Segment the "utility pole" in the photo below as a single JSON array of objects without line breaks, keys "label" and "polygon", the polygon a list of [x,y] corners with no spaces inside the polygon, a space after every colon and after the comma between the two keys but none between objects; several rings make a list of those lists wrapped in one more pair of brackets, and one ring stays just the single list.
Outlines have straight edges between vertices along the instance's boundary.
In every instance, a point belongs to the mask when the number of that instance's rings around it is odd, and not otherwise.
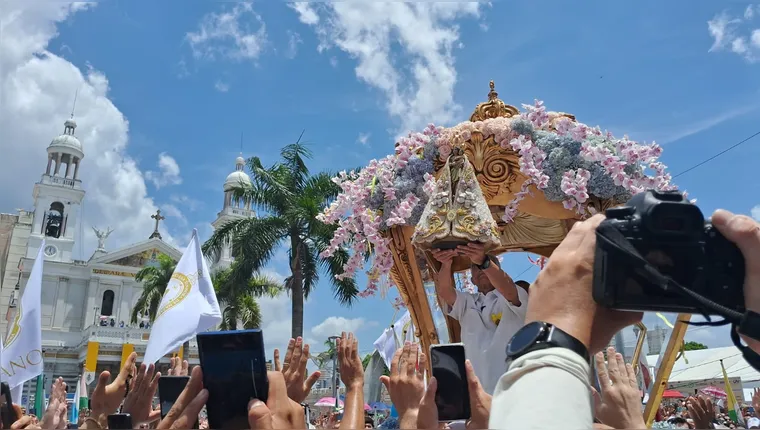
[{"label": "utility pole", "polygon": [[331,336],[327,339],[335,345],[335,347],[333,351],[333,355],[332,359],[333,363],[333,396],[335,400],[335,408],[338,409],[339,408],[338,387],[339,389],[340,378],[338,369],[337,356],[337,339],[341,338],[338,336]]}]

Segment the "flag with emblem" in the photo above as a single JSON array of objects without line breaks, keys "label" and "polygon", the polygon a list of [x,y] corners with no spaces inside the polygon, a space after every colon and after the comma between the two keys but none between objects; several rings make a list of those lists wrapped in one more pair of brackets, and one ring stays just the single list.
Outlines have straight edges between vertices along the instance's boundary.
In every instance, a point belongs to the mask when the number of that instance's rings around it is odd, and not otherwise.
[{"label": "flag with emblem", "polygon": [[733,391],[726,371],[722,360],[720,360],[720,363],[724,379],[726,396],[726,409],[728,409],[728,413],[731,420],[744,426],[744,421],[739,404]]},{"label": "flag with emblem", "polygon": [[28,280],[24,288],[16,309],[16,313],[9,329],[0,357],[0,362],[2,366],[2,380],[7,383],[9,387],[14,388],[43,373],[41,322],[41,291],[45,241],[43,240],[36,257]]},{"label": "flag with emblem", "polygon": [[198,333],[213,327],[221,322],[221,311],[213,287],[206,261],[202,253],[196,230],[194,229],[190,242],[177,265],[160,303],[156,317],[151,329],[150,335],[144,358],[144,364],[155,363],[163,356],[178,349],[183,343],[190,340]]}]

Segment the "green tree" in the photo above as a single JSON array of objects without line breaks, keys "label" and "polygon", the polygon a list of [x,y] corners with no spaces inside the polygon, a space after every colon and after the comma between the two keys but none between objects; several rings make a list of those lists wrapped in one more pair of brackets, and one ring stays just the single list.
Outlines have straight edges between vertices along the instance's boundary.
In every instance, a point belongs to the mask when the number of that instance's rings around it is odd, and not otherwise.
[{"label": "green tree", "polygon": [[255,298],[265,295],[276,296],[282,289],[282,285],[269,277],[257,274],[250,278],[247,283],[241,284],[232,283],[230,278],[231,268],[213,273],[212,278],[222,313],[222,321],[220,325],[220,330],[236,330],[239,321],[244,329],[257,328],[261,326],[261,310]]},{"label": "green tree", "polygon": [[708,349],[709,348],[705,345],[701,343],[693,341],[687,341],[689,342],[685,342],[682,349],[685,351],[689,351],[698,350]]},{"label": "green tree", "polygon": [[152,323],[156,317],[160,303],[175,269],[177,263],[170,257],[164,254],[157,255],[158,266],[147,266],[143,268],[135,275],[135,279],[138,283],[142,283],[142,291],[131,313],[131,323],[137,324],[139,319],[146,318]]},{"label": "green tree", "polygon": [[252,157],[246,162],[251,174],[251,185],[240,183],[233,191],[235,199],[250,204],[262,213],[261,217],[233,220],[219,227],[203,247],[203,252],[216,260],[225,245],[230,243],[236,263],[229,274],[232,280],[246,280],[267,265],[280,245],[289,247],[290,276],[284,281],[292,302],[292,337],[303,336],[303,313],[304,301],[315,288],[320,276],[320,269],[325,271],[333,287],[334,296],[340,304],[351,306],[359,290],[354,279],[337,279],[336,275],[343,274],[343,266],[348,260],[348,252],[340,250],[327,259],[320,254],[328,248],[336,227],[319,222],[316,218],[341,190],[331,179],[333,175],[327,172],[311,175],[305,161],[311,157],[311,152],[301,143],[300,138],[296,143],[285,146],[280,153],[282,160],[266,168],[258,157]]},{"label": "green tree", "polygon": [[320,353],[315,356],[314,360],[320,369],[323,369],[332,362],[333,358],[337,356],[337,348],[335,342],[329,340],[329,339],[324,342],[324,346],[328,349],[325,351]]}]

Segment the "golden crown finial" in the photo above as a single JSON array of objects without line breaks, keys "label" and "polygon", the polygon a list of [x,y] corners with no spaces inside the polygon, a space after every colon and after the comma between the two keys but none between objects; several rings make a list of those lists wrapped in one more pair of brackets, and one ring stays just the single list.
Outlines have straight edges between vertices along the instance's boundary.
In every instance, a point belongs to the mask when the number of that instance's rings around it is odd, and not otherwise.
[{"label": "golden crown finial", "polygon": [[514,116],[519,115],[519,111],[514,106],[508,105],[498,98],[498,94],[495,89],[495,84],[492,79],[489,83],[490,89],[488,95],[488,101],[480,104],[476,107],[470,118],[470,122],[482,121],[488,119],[500,117],[504,117],[508,118]]}]

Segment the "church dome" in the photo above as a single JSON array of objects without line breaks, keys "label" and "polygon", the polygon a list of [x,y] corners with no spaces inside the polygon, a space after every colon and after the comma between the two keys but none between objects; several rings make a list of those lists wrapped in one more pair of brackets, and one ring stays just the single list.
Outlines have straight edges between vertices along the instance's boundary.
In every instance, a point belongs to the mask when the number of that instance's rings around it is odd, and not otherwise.
[{"label": "church dome", "polygon": [[67,134],[62,134],[52,140],[48,148],[64,148],[75,149],[81,152],[82,150],[82,146],[79,140],[75,136]]},{"label": "church dome", "polygon": [[236,159],[236,170],[228,175],[225,181],[224,186],[224,191],[230,191],[232,188],[239,187],[242,185],[251,185],[251,181],[249,176],[244,172],[245,160],[242,156],[242,152]]},{"label": "church dome", "polygon": [[251,181],[249,176],[245,172],[241,171],[236,171],[229,174],[226,179],[224,185],[224,191],[228,191],[236,187],[240,187],[241,183],[245,185],[251,185]]}]

